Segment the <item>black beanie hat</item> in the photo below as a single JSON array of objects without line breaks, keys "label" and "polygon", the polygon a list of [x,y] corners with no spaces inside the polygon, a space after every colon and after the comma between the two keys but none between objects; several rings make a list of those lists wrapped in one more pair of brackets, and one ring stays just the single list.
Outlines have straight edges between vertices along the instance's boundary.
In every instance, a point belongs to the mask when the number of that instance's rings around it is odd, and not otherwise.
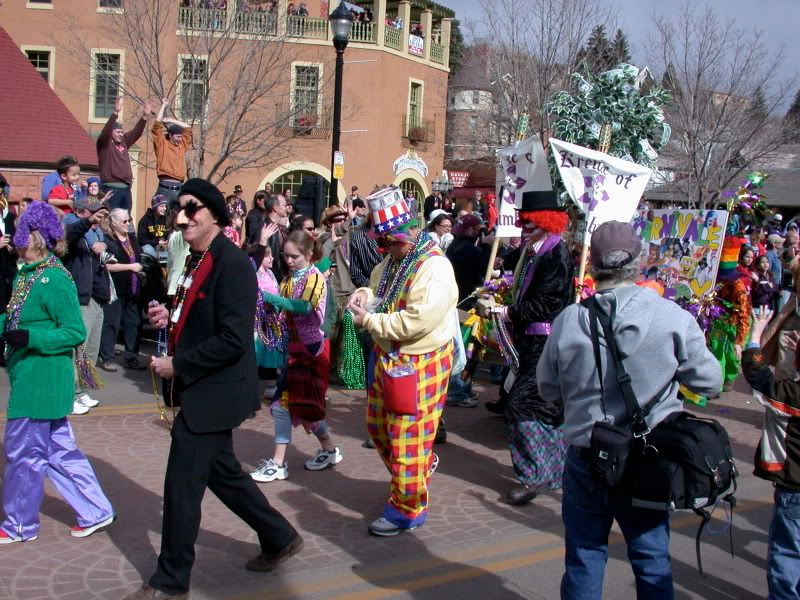
[{"label": "black beanie hat", "polygon": [[199,178],[191,178],[184,183],[180,190],[179,195],[189,194],[195,197],[205,205],[215,217],[217,222],[220,227],[224,227],[230,225],[230,220],[223,194],[218,189],[218,188],[206,180]]},{"label": "black beanie hat", "polygon": [[169,135],[182,134],[184,130],[182,126],[175,123],[170,123],[167,128],[167,132]]}]

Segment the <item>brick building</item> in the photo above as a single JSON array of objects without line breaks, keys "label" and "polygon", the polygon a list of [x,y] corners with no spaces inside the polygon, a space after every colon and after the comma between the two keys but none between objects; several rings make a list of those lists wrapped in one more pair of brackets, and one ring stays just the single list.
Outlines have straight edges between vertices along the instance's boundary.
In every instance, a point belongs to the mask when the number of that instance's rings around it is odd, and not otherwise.
[{"label": "brick building", "polygon": [[[261,2],[254,0],[200,3],[175,0],[168,12],[155,14],[151,0],[8,0],[0,5],[0,19],[17,47],[72,114],[82,130],[95,139],[112,111],[117,94],[123,94],[124,106],[120,119],[127,129],[135,123],[145,98],[157,103],[162,94],[172,99],[168,114],[192,124],[195,141],[188,160],[191,174],[215,179],[226,194],[240,184],[248,200],[269,181],[278,190],[290,189],[294,197],[322,194],[330,178],[332,92],[335,54],[326,17],[339,3],[316,0],[305,2],[309,15],[290,14],[288,0]],[[339,198],[354,184],[366,192],[375,184],[395,183],[423,198],[430,193],[430,179],[443,168],[450,28],[454,12],[428,0],[359,0],[347,5],[359,14],[370,12],[372,21],[355,21],[345,56],[341,148],[345,156],[344,178],[339,183]],[[134,213],[141,215],[157,185],[150,132],[146,133],[131,150],[134,179]],[[37,112],[48,111],[44,93],[25,94],[25,99]],[[55,160],[51,153],[36,158],[43,167]],[[12,200],[17,200],[23,187],[12,181]],[[63,152],[77,153],[69,139]]]}]

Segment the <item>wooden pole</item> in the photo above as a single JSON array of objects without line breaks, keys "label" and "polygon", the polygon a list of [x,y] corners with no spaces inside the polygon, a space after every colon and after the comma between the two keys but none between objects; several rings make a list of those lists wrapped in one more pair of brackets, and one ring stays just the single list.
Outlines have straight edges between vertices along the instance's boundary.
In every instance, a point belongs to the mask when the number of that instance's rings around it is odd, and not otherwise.
[{"label": "wooden pole", "polygon": [[500,238],[495,236],[490,254],[489,263],[488,263],[484,279],[484,281],[490,281],[492,272],[494,269],[494,263],[496,259],[499,247]]},{"label": "wooden pole", "polygon": [[[584,239],[578,274],[578,282],[576,288],[576,303],[580,302],[582,289],[588,260],[589,246],[586,242],[588,232],[588,228],[584,233]],[[608,153],[610,149],[612,132],[612,125],[606,124],[601,127],[598,150],[603,153]]]}]

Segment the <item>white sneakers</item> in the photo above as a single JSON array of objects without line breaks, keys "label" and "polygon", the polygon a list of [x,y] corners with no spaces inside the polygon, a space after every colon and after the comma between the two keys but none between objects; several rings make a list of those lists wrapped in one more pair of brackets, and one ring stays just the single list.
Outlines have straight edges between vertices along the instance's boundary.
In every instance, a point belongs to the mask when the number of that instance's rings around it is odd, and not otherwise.
[{"label": "white sneakers", "polygon": [[284,480],[288,478],[288,463],[286,460],[284,464],[279,466],[272,458],[268,460],[261,460],[257,469],[251,473],[251,477],[258,482],[270,482],[276,480]]},{"label": "white sneakers", "polygon": [[335,447],[333,451],[327,451],[321,448],[317,452],[314,458],[306,461],[305,466],[306,470],[318,471],[337,464],[342,461],[343,457],[338,447]]},{"label": "white sneakers", "polygon": [[87,394],[85,393],[75,399],[72,414],[75,415],[79,415],[86,414],[90,409],[99,405],[99,401],[92,398]]},{"label": "white sneakers", "polygon": [[[260,461],[257,469],[251,473],[251,477],[256,481],[261,482],[269,482],[277,480],[284,480],[288,478],[288,463],[286,460],[283,465],[279,465],[272,459]],[[335,447],[333,451],[327,451],[323,449],[317,450],[315,457],[305,462],[305,466],[306,470],[319,471],[336,464],[342,461],[343,457],[338,447]]]}]

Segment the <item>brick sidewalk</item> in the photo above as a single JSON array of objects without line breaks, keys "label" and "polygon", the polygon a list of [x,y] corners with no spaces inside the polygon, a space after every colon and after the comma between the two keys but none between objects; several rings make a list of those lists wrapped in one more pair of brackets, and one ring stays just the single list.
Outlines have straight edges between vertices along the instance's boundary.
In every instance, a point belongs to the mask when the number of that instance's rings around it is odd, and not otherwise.
[{"label": "brick sidewalk", "polygon": [[[367,536],[366,525],[379,514],[389,492],[388,475],[374,450],[364,449],[364,392],[333,391],[329,419],[334,440],[341,448],[345,459],[336,468],[317,473],[303,470],[302,464],[316,450],[316,439],[295,430],[295,444],[289,448],[290,480],[261,485],[269,500],[299,528],[307,541],[303,553],[283,566],[278,575],[251,574],[243,569],[244,562],[258,552],[256,535],[209,493],[205,499],[192,584],[193,598],[256,598],[270,590],[270,597],[330,597],[325,586],[345,586],[355,576],[363,585],[385,587],[380,581],[397,572],[396,556],[412,562],[402,567],[412,573],[428,564],[450,564],[451,555],[481,559],[537,547],[550,562],[550,577],[560,576],[563,547],[561,541],[560,492],[544,495],[527,507],[510,507],[499,499],[514,483],[508,452],[505,448],[502,418],[491,416],[482,406],[472,409],[448,408],[446,412],[450,434],[447,445],[436,447],[442,461],[432,484],[429,523],[413,533],[388,540]],[[134,589],[153,572],[160,540],[161,490],[169,441],[168,432],[159,424],[148,395],[142,393],[136,405],[102,407],[85,416],[71,418],[79,445],[89,457],[120,518],[109,530],[84,539],[73,539],[67,534],[75,516],[49,485],[42,509],[42,527],[38,541],[1,548],[0,599],[115,599]],[[743,474],[741,497],[753,500],[768,498],[770,486],[750,476],[752,450],[758,438],[762,410],[741,392],[731,392],[711,407],[697,411],[722,419],[732,437]],[[236,453],[247,470],[272,453],[272,420],[264,410],[235,433]],[[309,583],[309,594],[287,591],[284,580]],[[307,582],[312,574],[329,570],[329,578]],[[482,396],[491,400],[495,389],[478,386]],[[402,576],[389,595],[405,590]],[[394,564],[389,574],[381,565]],[[515,598],[510,589],[503,597]],[[465,570],[466,578],[476,574]]]}]

